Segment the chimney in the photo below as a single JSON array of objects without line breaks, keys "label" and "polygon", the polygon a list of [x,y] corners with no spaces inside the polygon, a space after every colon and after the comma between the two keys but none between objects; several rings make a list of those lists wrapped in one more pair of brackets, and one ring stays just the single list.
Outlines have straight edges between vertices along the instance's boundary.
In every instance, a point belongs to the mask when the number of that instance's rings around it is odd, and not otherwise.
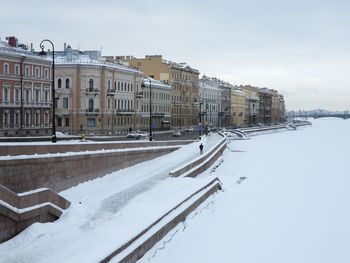
[{"label": "chimney", "polygon": [[8,44],[12,47],[17,47],[17,41],[16,37],[12,36],[8,36],[10,37],[6,37],[6,40],[8,40]]},{"label": "chimney", "polygon": [[68,44],[64,43],[64,52],[66,49],[67,45]]},{"label": "chimney", "polygon": [[31,43],[30,46],[30,51],[33,52],[34,51],[33,47],[33,43]]}]

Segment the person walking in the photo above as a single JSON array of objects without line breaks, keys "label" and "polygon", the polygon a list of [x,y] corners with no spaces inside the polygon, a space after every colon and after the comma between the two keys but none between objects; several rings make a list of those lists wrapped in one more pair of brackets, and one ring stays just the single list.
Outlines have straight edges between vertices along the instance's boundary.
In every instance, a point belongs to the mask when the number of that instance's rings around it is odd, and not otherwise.
[{"label": "person walking", "polygon": [[204,147],[202,143],[199,145],[200,153],[201,154],[203,154],[203,149]]}]

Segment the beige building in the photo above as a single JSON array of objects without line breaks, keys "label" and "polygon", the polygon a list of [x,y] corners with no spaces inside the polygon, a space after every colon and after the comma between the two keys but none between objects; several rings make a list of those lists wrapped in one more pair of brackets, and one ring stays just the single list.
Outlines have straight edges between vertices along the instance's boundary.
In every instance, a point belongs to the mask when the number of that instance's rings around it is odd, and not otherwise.
[{"label": "beige building", "polygon": [[56,112],[57,124],[57,130],[74,134],[114,134],[126,131],[130,128],[136,129],[137,124],[141,123],[140,113],[141,107],[139,92],[141,91],[141,81],[143,76],[142,72],[125,66],[93,59],[88,55],[72,54],[69,46],[64,56],[57,57],[56,64],[56,86],[57,108]]},{"label": "beige building", "polygon": [[233,88],[231,91],[231,110],[232,114],[231,119],[231,125],[233,126],[237,125],[238,126],[242,126],[245,124],[245,120],[246,100],[246,95],[244,91],[242,89],[238,88]]},{"label": "beige building", "polygon": [[280,122],[280,96],[276,90],[272,90],[271,88],[272,99],[271,108],[271,121],[272,123],[276,123]]},{"label": "beige building", "polygon": [[171,86],[171,127],[181,128],[189,126],[198,126],[198,106],[195,102],[198,95],[198,85],[199,71],[190,67],[185,63],[178,63],[166,60],[163,59],[161,55],[152,55],[144,58],[124,57],[116,57],[115,60],[121,60],[131,66],[136,68],[144,73],[144,75],[163,82]]}]

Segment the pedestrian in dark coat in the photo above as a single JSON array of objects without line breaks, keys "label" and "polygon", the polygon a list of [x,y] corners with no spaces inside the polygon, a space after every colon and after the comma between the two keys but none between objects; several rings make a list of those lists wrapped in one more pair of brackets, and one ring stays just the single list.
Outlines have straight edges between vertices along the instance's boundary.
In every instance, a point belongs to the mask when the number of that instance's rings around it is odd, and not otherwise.
[{"label": "pedestrian in dark coat", "polygon": [[200,153],[201,154],[203,154],[203,149],[204,147],[202,143],[199,145]]}]

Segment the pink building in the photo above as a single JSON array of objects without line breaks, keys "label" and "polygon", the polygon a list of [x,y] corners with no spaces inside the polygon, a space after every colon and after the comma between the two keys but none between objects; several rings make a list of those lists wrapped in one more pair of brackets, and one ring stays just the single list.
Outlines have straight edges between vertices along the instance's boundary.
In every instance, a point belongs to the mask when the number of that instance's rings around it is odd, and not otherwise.
[{"label": "pink building", "polygon": [[7,37],[8,43],[0,41],[0,136],[19,136],[42,135],[50,135],[52,126],[51,121],[51,106],[52,108],[51,85],[52,78],[51,71],[51,61],[37,56],[24,45],[18,43],[16,37]]}]

